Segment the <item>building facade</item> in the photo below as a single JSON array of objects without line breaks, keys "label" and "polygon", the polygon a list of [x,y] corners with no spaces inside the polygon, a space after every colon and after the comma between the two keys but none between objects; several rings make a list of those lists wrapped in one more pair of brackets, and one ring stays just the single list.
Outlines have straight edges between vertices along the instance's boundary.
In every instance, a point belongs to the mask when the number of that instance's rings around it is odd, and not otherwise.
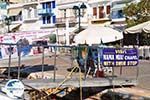
[{"label": "building facade", "polygon": [[[80,31],[78,30],[80,26],[81,27],[81,31],[83,27],[84,28],[88,26],[88,12],[87,12],[89,8],[87,0],[56,0],[57,6],[57,10],[56,23],[57,31],[59,36],[59,40],[60,44],[65,44],[69,45],[72,41],[73,36],[76,31]],[[80,16],[77,14],[79,14],[77,10],[77,12],[75,15],[75,9],[72,8],[75,6],[81,7],[80,6],[83,4],[83,2],[86,7],[86,10],[85,8],[84,13],[80,12],[81,15]],[[79,21],[79,16],[80,18],[80,19]],[[79,27],[79,22],[80,24],[80,25]],[[81,8],[80,10],[82,10]]]},{"label": "building facade", "polygon": [[135,0],[113,0],[115,1],[111,2],[111,16],[110,14],[111,22],[111,26],[110,24],[111,27],[116,29],[120,31],[123,31],[125,29],[126,25],[125,19],[126,20],[125,16],[123,12],[123,9],[126,5],[127,4]]},{"label": "building facade", "polygon": [[[34,0],[30,1],[29,0],[24,2],[23,11],[23,24],[21,30],[29,30],[29,31],[34,30],[49,29],[54,27],[55,25],[56,20],[56,16],[54,12],[55,7],[56,9],[56,4],[54,0],[36,0],[32,1]],[[31,26],[30,29],[29,29],[29,25]]]},{"label": "building facade", "polygon": [[[69,41],[72,37],[72,33],[78,33],[79,26],[79,22],[80,24],[81,30],[86,28],[86,27],[94,24],[95,25],[109,26],[113,28],[124,29],[125,25],[125,17],[122,10],[127,5],[125,4],[136,0],[9,0],[10,3],[7,9],[8,9],[7,14],[8,15],[10,16],[12,21],[10,27],[11,32],[24,31],[28,31],[49,30],[55,30],[54,34],[57,34],[57,39],[59,43],[64,44],[70,44],[70,41]],[[74,11],[73,7],[76,6],[80,7],[83,2],[86,6],[86,8],[84,11],[82,16],[80,16],[80,21],[79,18],[78,13],[75,14],[75,9]]]},{"label": "building facade", "polygon": [[[38,30],[45,29],[45,30],[55,26],[56,18],[56,14],[55,16],[54,10],[56,7],[55,0],[22,0],[22,2],[19,2],[15,4],[16,3],[10,4],[9,5],[8,10],[8,14],[11,18],[12,22],[13,25],[14,23],[14,27],[12,28],[16,28],[18,26],[19,26],[16,31],[16,32],[19,31],[34,31]],[[14,30],[11,29],[11,32],[14,32]],[[16,26],[15,25],[16,23]]]},{"label": "building facade", "polygon": [[5,15],[7,15],[7,3],[5,1],[1,0],[0,3],[0,34],[3,34],[7,32],[7,27],[6,29],[4,21]]},{"label": "building facade", "polygon": [[91,24],[103,24],[108,21],[110,21],[110,16],[111,4],[110,0],[88,0],[88,3],[91,9],[90,15],[91,17],[90,18]]},{"label": "building facade", "polygon": [[43,26],[48,24],[49,26],[50,27],[54,27],[56,22],[56,16],[54,10],[55,12],[56,5],[55,1],[49,1],[47,2],[42,2],[39,4],[38,13],[39,17],[40,15],[41,21],[41,27],[45,27]]}]

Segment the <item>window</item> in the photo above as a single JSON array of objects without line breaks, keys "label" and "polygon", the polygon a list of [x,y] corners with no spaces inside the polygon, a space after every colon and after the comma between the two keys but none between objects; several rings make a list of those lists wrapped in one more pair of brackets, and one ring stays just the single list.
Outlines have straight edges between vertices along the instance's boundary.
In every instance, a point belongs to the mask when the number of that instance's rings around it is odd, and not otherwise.
[{"label": "window", "polygon": [[28,9],[28,18],[31,18],[31,9]]},{"label": "window", "polygon": [[[56,16],[51,17],[53,16],[43,16],[42,19],[43,24],[51,24],[52,22],[55,23],[56,21]],[[52,21],[50,20],[53,19]]]},{"label": "window", "polygon": [[97,8],[95,6],[93,9],[93,16],[97,16]]},{"label": "window", "polygon": [[118,12],[118,18],[123,18],[124,16],[123,17],[123,12],[124,11],[120,10]]},{"label": "window", "polygon": [[62,10],[64,11],[64,18],[66,18],[66,9]]},{"label": "window", "polygon": [[43,10],[44,9],[46,8],[46,4],[44,2],[42,5]]},{"label": "window", "polygon": [[56,16],[51,17],[53,18],[53,23],[56,23]]},{"label": "window", "polygon": [[47,16],[47,24],[51,23],[51,16]]},{"label": "window", "polygon": [[46,4],[46,8],[51,8],[51,2],[47,2]]},{"label": "window", "polygon": [[44,24],[46,24],[46,19],[44,15],[42,18],[43,25]]},{"label": "window", "polygon": [[107,12],[105,13],[110,14],[110,5],[108,5],[107,8]]},{"label": "window", "polygon": [[112,13],[111,18],[114,19],[120,18],[124,18],[124,14],[123,14],[122,10],[115,10],[117,11],[112,11]]},{"label": "window", "polygon": [[52,8],[56,8],[56,6],[55,1],[52,1]]},{"label": "window", "polygon": [[100,6],[102,7],[99,7],[99,18],[104,18],[104,14],[103,9],[104,11],[104,6]]}]

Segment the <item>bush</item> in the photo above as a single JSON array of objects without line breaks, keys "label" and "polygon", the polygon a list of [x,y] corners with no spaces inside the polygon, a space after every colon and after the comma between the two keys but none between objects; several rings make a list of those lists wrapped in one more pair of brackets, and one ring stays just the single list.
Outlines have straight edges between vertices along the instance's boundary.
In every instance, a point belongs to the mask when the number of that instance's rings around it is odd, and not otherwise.
[{"label": "bush", "polygon": [[52,43],[56,43],[56,34],[51,34],[49,38],[49,42]]}]

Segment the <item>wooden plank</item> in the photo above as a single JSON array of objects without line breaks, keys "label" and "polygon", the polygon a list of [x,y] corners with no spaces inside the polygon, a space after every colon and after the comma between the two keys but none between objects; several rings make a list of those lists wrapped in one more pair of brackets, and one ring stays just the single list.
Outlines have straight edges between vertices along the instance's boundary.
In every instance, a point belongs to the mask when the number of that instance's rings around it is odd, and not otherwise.
[{"label": "wooden plank", "polygon": [[143,88],[139,88],[135,87],[137,88],[134,87],[132,88],[118,88],[113,90],[113,92],[125,94],[133,95],[134,96],[145,97],[150,98],[150,90],[142,89]]},{"label": "wooden plank", "polygon": [[[113,86],[132,85],[136,85],[137,83],[138,82],[134,79],[130,79],[118,78],[114,78],[113,82],[112,79],[108,78],[87,78],[87,79],[82,81],[82,87],[103,87],[110,86],[115,85]],[[34,80],[23,80],[24,84],[25,84],[37,89],[48,88],[54,88],[60,85],[58,84],[60,83],[64,80],[62,79],[56,79],[55,83],[54,81],[53,83],[53,79],[38,79]],[[62,85],[62,87],[66,87],[70,86],[79,87],[79,80],[77,79],[71,79],[67,81]]]}]

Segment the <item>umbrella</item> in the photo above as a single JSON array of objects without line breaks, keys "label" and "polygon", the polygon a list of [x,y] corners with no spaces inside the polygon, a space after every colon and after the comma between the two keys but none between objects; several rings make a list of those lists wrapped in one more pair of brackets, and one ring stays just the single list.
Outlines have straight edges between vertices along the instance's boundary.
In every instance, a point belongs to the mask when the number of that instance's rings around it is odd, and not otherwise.
[{"label": "umbrella", "polygon": [[133,34],[138,33],[142,33],[143,30],[145,33],[150,33],[150,21],[148,21],[143,23],[142,23],[132,27],[125,29],[124,33],[129,34],[127,33]]},{"label": "umbrella", "polygon": [[113,29],[109,27],[95,26],[89,26],[89,27],[81,32],[75,36],[74,40],[76,44],[84,44],[86,43],[90,45],[95,44],[100,44],[102,40],[103,43],[107,43],[116,41],[122,39],[123,39],[123,34],[119,32],[118,31]]}]

